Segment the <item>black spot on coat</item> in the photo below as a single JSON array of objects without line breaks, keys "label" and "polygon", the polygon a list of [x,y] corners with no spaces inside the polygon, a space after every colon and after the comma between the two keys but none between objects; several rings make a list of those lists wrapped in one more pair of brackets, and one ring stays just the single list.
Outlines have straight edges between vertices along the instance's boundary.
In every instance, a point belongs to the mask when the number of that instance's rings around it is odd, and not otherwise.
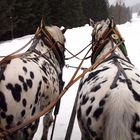
[{"label": "black spot on coat", "polygon": [[94,86],[91,90],[91,92],[97,92],[101,87],[99,83],[98,85]]},{"label": "black spot on coat", "polygon": [[26,99],[23,99],[22,102],[22,103],[25,108],[27,103]]},{"label": "black spot on coat", "polygon": [[6,117],[6,121],[9,126],[13,121],[14,118],[13,115],[9,115]]},{"label": "black spot on coat", "polygon": [[31,115],[33,116],[35,113],[36,109],[37,108],[33,107]]},{"label": "black spot on coat", "polygon": [[90,126],[92,122],[91,118],[89,117],[87,120],[87,126]]},{"label": "black spot on coat", "polygon": [[24,117],[25,113],[25,110],[22,110],[21,115],[21,117]]},{"label": "black spot on coat", "polygon": [[31,79],[27,79],[26,81],[29,88],[32,88],[33,84]]},{"label": "black spot on coat", "polygon": [[90,100],[91,100],[91,102],[92,104],[95,99],[94,95]]},{"label": "black spot on coat", "polygon": [[89,97],[85,95],[83,95],[81,105],[85,105],[89,99]]},{"label": "black spot on coat", "polygon": [[99,107],[101,108],[96,109],[94,113],[93,114],[93,118],[94,116],[96,120],[98,120],[100,116],[103,112],[103,108]]},{"label": "black spot on coat", "polygon": [[97,70],[93,72],[91,72],[88,76],[88,77],[84,82],[83,84],[86,82],[91,80],[92,78],[92,80],[98,77],[96,76],[100,73],[105,71],[109,69],[110,68],[106,67],[100,70]]},{"label": "black spot on coat", "polygon": [[86,111],[86,115],[87,117],[90,113],[92,109],[92,105],[91,107],[90,105]]},{"label": "black spot on coat", "polygon": [[3,80],[5,80],[5,76],[4,73],[1,73],[0,77],[0,81]]},{"label": "black spot on coat", "polygon": [[130,68],[124,68],[124,70],[128,70],[132,71],[132,69]]},{"label": "black spot on coat", "polygon": [[140,126],[137,125],[137,124],[140,120],[140,119],[137,113],[135,113],[135,116],[133,118],[133,124],[131,130],[132,128],[132,131],[140,135]]},{"label": "black spot on coat", "polygon": [[48,81],[46,77],[42,76],[44,82],[47,83],[48,83]]},{"label": "black spot on coat", "polygon": [[19,84],[15,84],[14,86],[10,83],[9,82],[6,86],[7,89],[10,90],[15,101],[19,102],[21,98],[21,93],[22,89],[20,85]]},{"label": "black spot on coat", "polygon": [[0,91],[0,108],[4,111],[6,112],[7,110],[7,106],[4,94]]},{"label": "black spot on coat", "polygon": [[27,73],[27,68],[25,67],[23,67],[24,72]]},{"label": "black spot on coat", "polygon": [[40,93],[42,82],[40,80],[39,85],[40,86],[38,86],[35,98],[35,103],[34,101],[35,105],[38,101],[38,98]]},{"label": "black spot on coat", "polygon": [[103,106],[105,104],[105,100],[103,99],[99,102],[99,106]]},{"label": "black spot on coat", "polygon": [[139,78],[140,76],[140,75],[136,73],[135,73]]},{"label": "black spot on coat", "polygon": [[25,81],[23,76],[19,75],[19,77],[18,77],[21,82],[23,83],[23,87],[24,91],[27,91],[28,90],[27,83]]},{"label": "black spot on coat", "polygon": [[23,59],[22,58],[23,63],[27,63],[27,60]]},{"label": "black spot on coat", "polygon": [[1,112],[1,114],[0,114],[2,118],[4,118],[5,120],[6,116],[5,112]]},{"label": "black spot on coat", "polygon": [[28,88],[26,83],[24,81],[23,86],[24,91],[28,91]]},{"label": "black spot on coat", "polygon": [[21,82],[24,82],[24,77],[20,75],[18,77]]},{"label": "black spot on coat", "polygon": [[133,89],[131,89],[131,90],[133,94],[133,96],[136,101],[140,102],[140,95]]},{"label": "black spot on coat", "polygon": [[81,107],[79,107],[77,115],[78,120],[81,120]]},{"label": "black spot on coat", "polygon": [[34,73],[32,72],[30,72],[30,75],[31,79],[34,79]]}]

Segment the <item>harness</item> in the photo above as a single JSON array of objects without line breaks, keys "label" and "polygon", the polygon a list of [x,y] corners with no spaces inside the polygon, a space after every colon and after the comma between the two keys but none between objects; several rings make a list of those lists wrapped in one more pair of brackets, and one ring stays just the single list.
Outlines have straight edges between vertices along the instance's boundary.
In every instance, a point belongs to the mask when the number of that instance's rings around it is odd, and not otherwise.
[{"label": "harness", "polygon": [[[35,34],[35,39],[36,37],[37,41],[38,42],[33,42],[33,44],[30,49],[30,51],[33,51],[38,54],[41,55],[40,52],[35,49],[37,43],[38,43],[39,39],[39,38],[43,38],[42,39],[46,46],[47,46],[51,49],[49,50],[52,50],[55,56],[59,63],[61,69],[61,71],[65,64],[64,52],[61,51],[59,47],[59,45],[63,47],[63,43],[62,45],[59,41],[55,41],[54,39],[45,27],[45,24],[43,20],[41,20],[41,23],[40,28],[38,28]],[[42,55],[45,59],[45,54],[43,54]],[[46,53],[48,53],[47,51]]]},{"label": "harness", "polygon": [[[45,24],[43,20],[42,19],[40,27],[38,27],[38,28],[33,39],[32,39],[24,46],[22,48],[7,56],[1,56],[4,57],[0,62],[0,66],[1,65],[5,63],[10,60],[15,59],[13,58],[23,57],[31,53],[31,52],[35,52],[36,53],[41,57],[43,56],[45,59],[45,54],[50,52],[48,52],[47,52],[43,54],[41,53],[37,50],[36,49],[36,45],[41,37],[45,44],[46,45],[50,48],[50,51],[52,50],[55,56],[59,63],[61,69],[61,71],[65,63],[65,60],[63,52],[61,51],[58,45],[63,46],[59,41],[55,41],[54,39],[45,27]],[[27,45],[31,43],[32,40],[33,42],[30,48],[24,53],[16,54],[19,52],[24,49],[24,48],[28,46]]]},{"label": "harness", "polygon": [[[111,41],[112,48],[114,48],[114,43],[117,44],[122,41],[123,41],[123,40],[119,32],[116,28],[115,23],[113,26],[109,26],[105,31],[97,43],[95,44],[91,59],[92,63],[95,63],[97,57],[101,52],[106,44],[110,41]],[[132,90],[132,85],[131,81],[128,77],[123,68],[119,62],[118,59],[120,59],[126,62],[131,64],[132,66],[132,64],[129,59],[128,56],[126,48],[124,43],[121,43],[118,48],[120,48],[120,49],[125,57],[126,57],[128,61],[127,61],[116,54],[115,54],[114,50],[110,55],[110,56],[105,59],[105,60],[100,63],[100,64],[110,60],[114,60],[113,61],[116,66],[118,70],[116,75],[110,87],[111,89],[115,87],[118,79],[121,73],[123,75],[130,90]],[[113,20],[112,22],[114,22]]]},{"label": "harness", "polygon": [[[85,69],[83,73],[86,71],[89,71],[96,67],[100,64],[111,59],[116,59],[114,60],[121,59],[127,62],[126,60],[120,57],[114,53],[114,52],[116,48],[120,48],[120,49],[127,58],[127,51],[124,44],[124,40],[121,37],[119,33],[115,28],[114,30],[115,25],[114,27],[110,27],[104,32],[102,36],[99,40],[99,41],[93,43],[92,48],[92,52],[93,51],[91,56],[92,64],[91,69],[87,68],[88,69]],[[79,91],[78,91],[76,96],[75,101],[71,115],[67,129],[65,137],[65,140],[70,140],[72,132],[74,122],[75,118],[76,112],[77,101],[79,96]],[[112,36],[115,42],[116,46],[113,45],[112,48],[110,51],[103,56],[101,57],[102,61],[98,60],[96,60],[97,57],[100,53],[106,44],[109,42],[111,34]],[[122,67],[119,63],[120,62],[116,62],[116,66],[118,67],[118,71],[116,76],[111,86],[114,86],[118,79],[118,75],[119,77],[120,73],[123,73],[124,77],[127,79],[126,81],[130,89],[132,86],[131,81],[129,80]],[[94,48],[96,49],[93,50],[93,48]],[[95,66],[95,67],[92,66],[96,65]],[[117,37],[119,36],[120,38]],[[108,56],[107,58],[105,57]],[[113,42],[111,43],[113,44]]]},{"label": "harness", "polygon": [[[62,71],[59,75],[58,71],[51,60],[50,59],[46,54],[47,53],[49,53],[49,51],[53,51],[54,54],[60,66],[61,72],[64,65],[65,63],[64,52],[61,51],[58,45],[63,46],[60,42],[54,40],[54,39],[45,27],[43,20],[41,21],[41,25],[37,30],[33,39],[32,39],[23,47],[17,51],[9,55],[4,57],[0,62],[0,77],[2,77],[2,74],[5,69],[6,66],[9,61],[15,58],[20,58],[24,57],[33,52],[37,54],[38,56],[38,57],[42,57],[48,61],[55,70],[58,76],[59,82],[59,91],[61,92],[63,89],[64,85],[64,81],[62,79]],[[50,50],[44,53],[43,54],[36,49],[36,45],[37,45],[41,37],[45,44],[46,45],[48,46]],[[59,111],[60,104],[60,100],[56,103],[54,113],[55,119],[56,121],[56,117]],[[27,51],[27,52],[19,54],[15,54],[17,53],[26,47],[27,47],[27,45],[31,43],[32,40],[33,42],[31,46]],[[4,134],[9,133],[8,130],[6,130],[0,126],[0,129],[5,132],[1,132]],[[36,57],[32,58],[27,58],[29,59],[33,59],[38,58]],[[55,122],[53,126],[54,128],[55,124]],[[52,132],[52,137],[53,135],[53,130]],[[3,135],[2,137],[4,137]],[[12,128],[11,129],[12,131]]]},{"label": "harness", "polygon": [[[43,37],[42,38],[42,39],[46,46],[47,45],[50,49],[51,50],[52,50],[60,66],[61,71],[65,64],[65,60],[64,55],[60,49],[58,45],[58,43],[59,43],[60,46],[64,46],[59,42],[58,41],[57,43],[48,31],[46,30],[45,25],[43,19],[41,22],[41,25],[40,29],[37,29],[37,38]],[[45,54],[41,54],[40,52],[35,49],[34,48],[35,45],[36,47],[37,41],[30,50],[34,52],[40,56],[44,57],[53,67],[56,71],[58,76],[59,82],[59,88],[60,94],[63,89],[65,83],[62,78],[62,74],[63,73],[59,74],[58,73],[55,66],[54,65],[48,58]],[[53,138],[54,130],[57,116],[59,111],[60,105],[60,100],[56,103],[54,111],[54,118],[55,116],[54,120],[51,134],[50,140],[54,139]],[[41,31],[44,34],[40,34]]]},{"label": "harness", "polygon": [[[97,56],[100,54],[104,47],[110,40],[116,44],[117,44],[122,41],[123,41],[123,40],[120,34],[115,25],[111,26],[112,25],[108,26],[108,27],[99,39],[95,44],[94,46],[93,44],[93,51],[91,57],[92,59],[91,60],[92,64],[95,63]],[[126,48],[124,43],[121,43],[121,45],[119,45],[119,47],[122,52],[127,59],[128,59],[127,54],[128,56]]]},{"label": "harness", "polygon": [[[111,60],[111,57],[115,57],[112,55],[112,56],[109,54],[113,54],[113,53],[117,47],[121,47],[120,46],[123,42],[123,40],[118,43],[111,49],[99,59],[95,61],[95,63],[91,66],[83,71],[83,73],[78,75],[77,77],[78,70],[80,69],[80,68],[82,64],[82,63],[87,56],[89,52],[89,50],[90,52],[92,48],[93,49],[94,45],[96,46],[98,42],[95,42],[93,45],[93,47],[89,49],[84,58],[83,58],[76,71],[69,82],[68,83],[61,92],[57,98],[52,101],[49,105],[36,115],[34,116],[29,120],[25,120],[25,122],[24,123],[20,125],[15,128],[11,128],[10,130],[4,130],[4,132],[0,133],[0,137],[3,137],[9,134],[11,134],[18,130],[23,128],[24,127],[28,125],[43,115],[47,113],[52,109],[65,93],[74,83],[82,77],[88,72],[90,71],[97,66],[106,60],[107,62],[107,58],[109,61],[109,56]],[[118,58],[117,59],[120,57],[118,56],[117,56]],[[72,125],[71,122],[70,125]],[[70,139],[70,134],[69,137]]]}]

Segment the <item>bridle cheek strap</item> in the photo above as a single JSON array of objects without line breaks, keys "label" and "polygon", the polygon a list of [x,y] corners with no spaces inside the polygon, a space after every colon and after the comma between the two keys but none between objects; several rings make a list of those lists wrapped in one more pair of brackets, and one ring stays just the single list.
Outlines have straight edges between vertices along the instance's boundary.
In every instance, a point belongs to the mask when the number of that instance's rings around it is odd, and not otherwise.
[{"label": "bridle cheek strap", "polygon": [[[113,39],[114,43],[117,44],[123,40],[119,32],[116,28],[117,27],[112,28],[114,27],[109,28],[109,26],[104,32],[97,42],[95,43],[94,44],[92,48],[94,48],[92,54],[92,63],[94,63],[97,57],[100,53],[105,45],[109,42],[110,38],[112,38],[112,36],[110,35],[115,34],[117,37],[118,35],[118,37],[117,41],[116,39]],[[122,43],[119,47],[121,51],[122,51],[126,58],[127,58],[127,51],[124,43]]]}]

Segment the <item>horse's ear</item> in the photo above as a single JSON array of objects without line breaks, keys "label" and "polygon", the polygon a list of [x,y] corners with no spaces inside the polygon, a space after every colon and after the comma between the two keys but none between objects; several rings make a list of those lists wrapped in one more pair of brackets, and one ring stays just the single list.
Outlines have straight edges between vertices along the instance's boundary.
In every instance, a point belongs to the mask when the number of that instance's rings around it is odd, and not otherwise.
[{"label": "horse's ear", "polygon": [[109,26],[110,22],[110,19],[108,18],[107,17],[106,22]]},{"label": "horse's ear", "polygon": [[60,28],[62,33],[64,34],[66,32],[67,28],[63,27]]},{"label": "horse's ear", "polygon": [[110,20],[111,26],[113,29],[116,25],[115,24],[114,18],[112,16]]},{"label": "horse's ear", "polygon": [[65,33],[67,29],[65,28],[61,30],[63,34]]},{"label": "horse's ear", "polygon": [[44,18],[43,16],[40,23],[40,28],[44,28],[45,27],[45,23]]},{"label": "horse's ear", "polygon": [[94,27],[95,26],[95,22],[90,18],[89,20],[90,24],[90,26]]}]

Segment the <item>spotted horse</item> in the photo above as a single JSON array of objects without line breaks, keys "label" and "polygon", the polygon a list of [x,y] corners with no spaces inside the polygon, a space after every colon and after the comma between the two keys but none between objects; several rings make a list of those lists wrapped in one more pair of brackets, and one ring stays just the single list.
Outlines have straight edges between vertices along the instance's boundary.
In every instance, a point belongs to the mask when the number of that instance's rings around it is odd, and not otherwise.
[{"label": "spotted horse", "polygon": [[[94,64],[98,59],[98,63],[104,55],[105,59],[101,62],[93,69],[89,72],[81,79],[78,92],[79,93],[77,105],[77,116],[80,129],[81,130],[82,140],[140,140],[140,72],[130,61],[128,57],[126,48],[122,38],[115,24],[113,19],[109,19],[105,21],[96,22],[96,23],[91,20],[91,24],[93,28],[92,35],[92,42],[93,40],[91,63]],[[112,48],[112,51],[114,47],[116,48],[113,52],[108,55],[106,55]],[[118,47],[115,46],[119,43]]]},{"label": "spotted horse", "polygon": [[[38,29],[31,46],[25,53],[18,55],[9,56],[4,58],[0,63],[0,126],[4,129],[9,130],[7,129],[13,128],[21,124],[26,120],[40,112],[45,107],[55,98],[59,95],[60,89],[61,91],[64,83],[62,79],[62,72],[64,64],[65,38],[61,30],[56,26],[43,26]],[[31,140],[33,137],[38,127],[39,119],[38,119],[31,124],[30,124],[23,129],[18,131],[3,139],[7,140]],[[51,113],[45,115],[43,122],[44,129],[43,130],[42,140],[47,140],[47,134],[49,126],[52,121],[52,117]]]}]

